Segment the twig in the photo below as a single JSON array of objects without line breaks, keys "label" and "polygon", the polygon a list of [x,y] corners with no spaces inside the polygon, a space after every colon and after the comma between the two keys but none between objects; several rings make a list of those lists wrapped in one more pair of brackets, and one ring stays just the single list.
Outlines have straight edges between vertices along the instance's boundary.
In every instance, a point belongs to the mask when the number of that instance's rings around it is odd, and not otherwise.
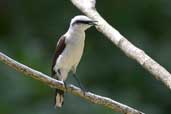
[{"label": "twig", "polygon": [[124,114],[145,114],[137,110],[125,105],[113,100],[109,98],[97,95],[93,93],[89,92],[84,93],[81,89],[73,85],[67,85],[67,87],[65,88],[63,83],[60,81],[54,79],[40,72],[30,68],[29,67],[22,64],[10,58],[1,52],[0,53],[0,61],[6,64],[12,68],[24,74],[42,82],[53,88],[57,88],[63,90],[72,94],[76,96],[78,96],[82,98],[87,100],[88,101],[93,102],[91,103],[102,105],[115,111],[120,112]]},{"label": "twig", "polygon": [[98,21],[98,26],[96,26],[97,30],[102,33],[114,44],[119,48],[129,57],[135,60],[144,68],[148,71],[157,79],[161,81],[170,89],[171,89],[171,74],[163,67],[150,57],[142,50],[136,47],[123,36],[113,27],[104,20],[97,11],[95,7],[95,0],[71,0],[72,3],[85,14],[91,18],[97,21]]}]

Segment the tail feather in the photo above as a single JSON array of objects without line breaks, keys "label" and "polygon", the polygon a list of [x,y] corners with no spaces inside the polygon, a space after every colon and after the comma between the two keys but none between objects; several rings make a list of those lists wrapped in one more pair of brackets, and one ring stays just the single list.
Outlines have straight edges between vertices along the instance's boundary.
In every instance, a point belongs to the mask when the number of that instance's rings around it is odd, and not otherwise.
[{"label": "tail feather", "polygon": [[57,108],[61,108],[64,103],[64,91],[57,89],[55,91],[55,107]]}]

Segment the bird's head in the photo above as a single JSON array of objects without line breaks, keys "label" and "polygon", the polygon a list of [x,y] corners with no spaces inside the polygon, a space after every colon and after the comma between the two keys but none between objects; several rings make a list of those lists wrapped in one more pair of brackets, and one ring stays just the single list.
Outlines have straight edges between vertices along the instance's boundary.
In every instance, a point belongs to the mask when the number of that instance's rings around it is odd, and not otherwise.
[{"label": "bird's head", "polygon": [[78,29],[86,31],[84,30],[86,30],[92,26],[97,24],[97,21],[93,20],[88,17],[83,15],[78,15],[80,16],[74,16],[76,17],[72,18],[70,25],[70,27],[75,28],[73,29]]}]

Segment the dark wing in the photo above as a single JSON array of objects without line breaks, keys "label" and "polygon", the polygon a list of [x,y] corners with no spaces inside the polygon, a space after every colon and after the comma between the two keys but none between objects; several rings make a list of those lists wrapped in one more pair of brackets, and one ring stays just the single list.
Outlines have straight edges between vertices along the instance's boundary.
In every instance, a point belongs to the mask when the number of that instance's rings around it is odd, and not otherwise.
[{"label": "dark wing", "polygon": [[57,59],[60,54],[62,53],[66,46],[65,41],[65,36],[62,36],[59,40],[57,44],[55,52],[53,58],[52,65],[51,69],[52,77],[56,74],[54,70],[53,69],[53,68],[55,65]]}]

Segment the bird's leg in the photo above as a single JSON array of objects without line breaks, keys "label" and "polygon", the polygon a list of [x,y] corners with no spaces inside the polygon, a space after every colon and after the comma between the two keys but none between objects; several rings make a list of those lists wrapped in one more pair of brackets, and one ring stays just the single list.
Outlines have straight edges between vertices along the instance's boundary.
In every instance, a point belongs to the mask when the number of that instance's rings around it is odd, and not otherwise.
[{"label": "bird's leg", "polygon": [[64,81],[63,80],[64,86],[67,92],[67,83]]},{"label": "bird's leg", "polygon": [[84,94],[84,96],[86,91],[87,91],[83,85],[80,80],[77,76],[76,73],[73,73],[73,77],[74,77],[78,84],[81,89],[82,91],[83,89]]},{"label": "bird's leg", "polygon": [[[67,85],[65,81],[63,80],[61,80],[63,83],[66,90],[67,90]],[[59,69],[58,68],[57,72],[60,77],[61,75],[61,70]]]}]

